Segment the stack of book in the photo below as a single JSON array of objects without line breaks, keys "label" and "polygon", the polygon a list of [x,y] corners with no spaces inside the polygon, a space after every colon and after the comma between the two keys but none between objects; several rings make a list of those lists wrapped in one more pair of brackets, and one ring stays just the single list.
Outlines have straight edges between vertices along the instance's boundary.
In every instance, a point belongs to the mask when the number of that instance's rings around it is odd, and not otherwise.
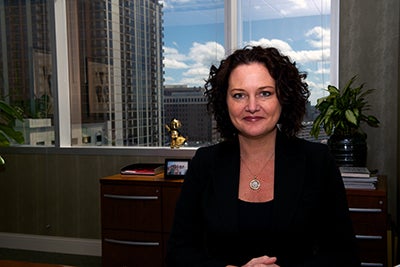
[{"label": "stack of book", "polygon": [[154,176],[164,171],[164,165],[160,164],[152,163],[136,163],[138,164],[133,164],[123,167],[119,172],[123,175],[145,175]]},{"label": "stack of book", "polygon": [[378,177],[375,175],[371,174],[371,173],[368,168],[364,167],[339,167],[341,173],[345,188],[348,189],[376,189],[376,185]]}]

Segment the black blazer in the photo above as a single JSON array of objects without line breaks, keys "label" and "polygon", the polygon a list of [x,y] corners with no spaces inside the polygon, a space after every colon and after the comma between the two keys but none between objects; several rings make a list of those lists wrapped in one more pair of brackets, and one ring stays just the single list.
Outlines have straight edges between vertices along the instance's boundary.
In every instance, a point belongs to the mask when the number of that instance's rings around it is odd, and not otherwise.
[{"label": "black blazer", "polygon": [[[238,219],[238,194],[240,159],[240,154],[238,141],[223,142],[213,146],[198,149],[190,164],[176,208],[174,222],[167,248],[167,265],[171,267],[188,266],[210,266],[243,265],[254,256],[276,256],[279,267],[298,266],[360,266],[344,188],[340,173],[326,145],[310,142],[297,138],[289,139],[278,131],[275,156],[275,174],[272,230],[268,234],[248,231],[246,234],[262,235],[263,243],[242,242],[243,234],[239,232]],[[257,250],[256,255],[250,253]]]}]

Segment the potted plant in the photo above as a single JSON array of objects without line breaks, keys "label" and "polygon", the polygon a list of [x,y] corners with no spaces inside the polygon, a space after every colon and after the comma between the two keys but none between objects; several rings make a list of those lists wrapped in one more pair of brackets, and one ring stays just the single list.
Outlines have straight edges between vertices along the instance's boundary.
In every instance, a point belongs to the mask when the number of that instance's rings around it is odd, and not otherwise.
[{"label": "potted plant", "polygon": [[[23,119],[21,110],[12,106],[8,104],[4,101],[0,99],[0,147],[6,146],[10,146],[10,141],[13,140],[18,143],[24,143],[24,138],[22,133],[14,129],[16,119],[17,120],[22,120]],[[4,165],[4,160],[0,155],[0,165]]]},{"label": "potted plant", "polygon": [[370,106],[367,101],[366,96],[373,92],[374,89],[364,89],[364,84],[357,86],[353,86],[354,81],[358,78],[354,75],[348,82],[344,88],[340,89],[334,86],[330,85],[326,88],[330,95],[317,99],[316,109],[321,113],[314,120],[312,128],[310,132],[311,136],[318,138],[321,126],[329,137],[328,144],[339,166],[366,166],[367,142],[366,144],[367,135],[359,128],[363,122],[372,127],[379,127],[379,121],[375,116],[364,114],[369,110]]}]

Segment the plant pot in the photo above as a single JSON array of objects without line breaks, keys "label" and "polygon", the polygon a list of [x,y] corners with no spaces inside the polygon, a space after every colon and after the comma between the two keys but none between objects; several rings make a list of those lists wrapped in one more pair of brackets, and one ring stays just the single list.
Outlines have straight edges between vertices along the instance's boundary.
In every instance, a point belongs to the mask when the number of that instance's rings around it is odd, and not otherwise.
[{"label": "plant pot", "polygon": [[338,136],[334,134],[328,140],[328,145],[335,159],[338,166],[347,166],[364,167],[366,166],[367,150],[366,135],[359,134],[352,136]]}]

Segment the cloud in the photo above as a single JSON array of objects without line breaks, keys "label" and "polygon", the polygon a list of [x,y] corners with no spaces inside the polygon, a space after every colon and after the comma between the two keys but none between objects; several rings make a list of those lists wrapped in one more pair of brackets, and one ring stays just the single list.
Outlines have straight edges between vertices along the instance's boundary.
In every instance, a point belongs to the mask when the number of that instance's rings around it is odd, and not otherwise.
[{"label": "cloud", "polygon": [[296,51],[292,51],[289,55],[294,61],[303,63],[304,64],[312,62],[325,60],[329,60],[330,56],[330,52],[327,48],[323,50],[308,50]]},{"label": "cloud", "polygon": [[168,47],[164,47],[164,59],[163,63],[165,68],[176,69],[185,69],[189,67],[184,61],[188,58],[184,55],[179,53],[179,51],[175,48]]},{"label": "cloud", "polygon": [[320,68],[316,70],[315,73],[318,74],[328,74],[330,73],[330,69],[326,68]]},{"label": "cloud", "polygon": [[213,64],[218,64],[225,55],[225,50],[223,46],[216,42],[210,42],[202,43],[194,42],[190,48],[187,55],[181,54],[177,49],[169,47],[164,47],[164,68],[166,69],[186,69],[182,73],[180,80],[172,79],[164,80],[168,83],[174,82],[176,84],[183,84],[191,86],[201,86],[204,84],[204,80],[208,77],[210,66]]},{"label": "cloud", "polygon": [[306,37],[314,38],[309,40],[308,41],[308,42],[312,47],[317,48],[329,48],[330,46],[330,29],[326,28],[323,28],[319,26],[313,28],[306,33]]},{"label": "cloud", "polygon": [[183,73],[183,76],[189,77],[192,76],[203,76],[203,77],[208,75],[209,73],[209,67],[204,66],[206,65],[200,65],[199,63],[196,67],[196,65],[191,66],[191,68],[187,71]]},{"label": "cloud", "polygon": [[207,42],[204,44],[194,42],[191,48],[188,56],[192,60],[197,64],[208,65],[212,62],[218,60],[216,61],[220,61],[225,55],[225,51],[224,47],[220,44],[216,42]]},{"label": "cloud", "polygon": [[253,21],[258,20],[273,19],[286,18],[297,17],[314,16],[318,16],[322,14],[330,14],[330,0],[320,0],[316,1],[304,0],[267,1],[263,0],[253,0],[251,1],[242,1],[241,7],[245,16],[249,16],[247,18]]},{"label": "cloud", "polygon": [[262,38],[257,41],[252,41],[247,44],[254,45],[259,45],[265,47],[274,47],[280,50],[282,54],[289,56],[293,61],[300,62],[304,64],[315,61],[329,60],[330,56],[330,50],[326,48],[322,50],[321,49],[313,50],[302,50],[296,51],[292,48],[290,44],[282,40],[276,39],[270,39]]},{"label": "cloud", "polygon": [[247,44],[254,46],[272,47],[274,47],[278,49],[283,53],[286,54],[289,52],[293,51],[292,47],[286,42],[282,40],[276,39],[271,39],[271,40],[264,38],[262,38],[257,41],[251,41]]},{"label": "cloud", "polygon": [[178,59],[168,58],[164,58],[164,66],[165,68],[176,69],[184,69],[188,68],[188,65],[181,61],[176,60]]}]

